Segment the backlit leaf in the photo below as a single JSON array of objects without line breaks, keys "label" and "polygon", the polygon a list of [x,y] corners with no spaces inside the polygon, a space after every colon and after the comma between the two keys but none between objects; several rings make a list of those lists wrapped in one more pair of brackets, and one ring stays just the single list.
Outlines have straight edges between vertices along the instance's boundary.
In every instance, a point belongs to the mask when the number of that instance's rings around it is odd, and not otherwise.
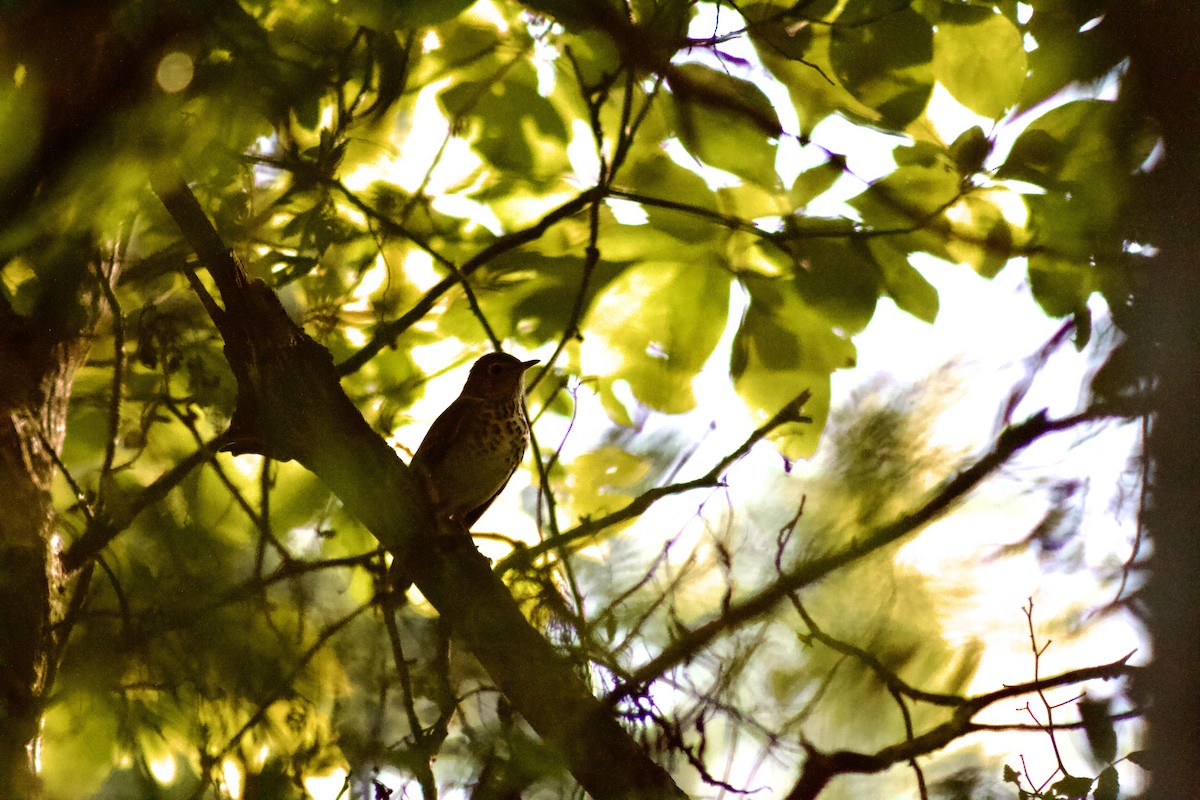
[{"label": "backlit leaf", "polygon": [[341,0],[337,5],[338,12],[347,14],[360,23],[379,30],[396,29],[409,29],[434,25],[450,20],[471,6],[476,0]]},{"label": "backlit leaf", "polygon": [[[716,196],[700,176],[676,163],[664,153],[659,152],[646,159],[635,162],[626,173],[631,189],[639,195],[706,211],[717,211]],[[656,227],[686,241],[697,241],[712,238],[712,222],[686,210],[676,210],[646,202],[643,207],[650,222]]]},{"label": "backlit leaf", "polygon": [[1050,789],[1068,800],[1081,800],[1086,797],[1091,788],[1093,779],[1068,775],[1053,783]]},{"label": "backlit leaf", "polygon": [[790,459],[806,458],[814,452],[829,410],[830,394],[830,376],[834,370],[853,366],[855,359],[855,348],[847,335],[836,332],[826,317],[803,302],[789,280],[744,276],[742,280],[750,296],[749,304],[733,342],[731,372],[736,390],[757,417],[764,420],[773,415],[805,389],[812,394],[803,412],[813,418],[812,424],[788,424],[773,437],[784,456]]},{"label": "backlit leaf", "polygon": [[1110,766],[1101,772],[1097,779],[1093,795],[1094,800],[1117,800],[1119,793],[1119,776],[1115,766]]},{"label": "backlit leaf", "polygon": [[496,167],[523,175],[533,173],[546,162],[548,154],[542,151],[542,138],[565,145],[568,138],[566,127],[557,109],[536,90],[536,77],[531,69],[513,69],[506,73],[505,79],[460,83],[449,87],[437,97],[448,115],[454,119],[462,134],[484,158]]},{"label": "backlit leaf", "polygon": [[753,83],[698,64],[685,64],[676,68],[669,80],[675,103],[679,139],[690,153],[704,163],[765,186],[775,186],[778,182],[775,166],[776,143],[781,130],[777,114],[766,95]]},{"label": "backlit leaf", "polygon": [[924,111],[933,89],[933,71],[930,63],[933,53],[933,33],[929,22],[907,4],[898,4],[889,0],[849,0],[831,30],[830,58],[838,79],[852,95],[881,114],[883,124],[896,129],[903,129]]},{"label": "backlit leaf", "polygon": [[[750,37],[760,49],[765,48],[782,57],[795,60],[804,60],[812,39],[813,29],[805,20],[788,13],[788,9],[766,3],[755,3],[741,6],[740,11],[747,21]],[[816,13],[811,4],[806,4],[805,13],[811,15]]]},{"label": "backlit leaf", "polygon": [[691,382],[708,359],[724,329],[728,313],[729,275],[705,263],[650,262],[628,269],[608,286],[589,310],[585,325],[601,350],[589,350],[592,339],[585,339],[583,346],[585,371],[599,358],[609,362],[599,372],[603,384],[626,380],[638,401],[653,409],[668,413],[682,413],[696,406]]},{"label": "backlit leaf", "polygon": [[794,209],[799,210],[804,208],[807,204],[830,188],[844,173],[842,166],[831,160],[827,160],[819,165],[802,172],[796,177],[789,193],[789,199]]},{"label": "backlit leaf", "polygon": [[598,517],[615,511],[627,504],[632,498],[632,489],[647,473],[649,468],[644,460],[619,448],[613,447],[603,447],[597,450],[583,454],[571,462],[568,483],[571,500],[577,518]]},{"label": "backlit leaf", "polygon": [[978,173],[983,167],[985,161],[991,149],[991,144],[988,140],[979,126],[974,126],[961,133],[950,146],[949,152],[960,175],[967,177]]},{"label": "backlit leaf", "polygon": [[868,247],[882,270],[884,286],[888,294],[900,309],[926,322],[935,322],[939,309],[939,297],[936,289],[908,260],[908,253],[890,237],[874,237],[868,241]]},{"label": "backlit leaf", "polygon": [[963,106],[985,117],[998,118],[1010,107],[1016,104],[1026,73],[1026,59],[1021,33],[1011,21],[990,9],[967,5],[957,6],[946,4],[934,38],[933,61],[933,74]]},{"label": "backlit leaf", "polygon": [[820,238],[798,239],[792,242],[792,251],[795,259],[794,288],[803,302],[827,318],[832,326],[848,334],[859,333],[867,324],[873,315],[882,286],[882,274],[865,242],[857,238]]}]

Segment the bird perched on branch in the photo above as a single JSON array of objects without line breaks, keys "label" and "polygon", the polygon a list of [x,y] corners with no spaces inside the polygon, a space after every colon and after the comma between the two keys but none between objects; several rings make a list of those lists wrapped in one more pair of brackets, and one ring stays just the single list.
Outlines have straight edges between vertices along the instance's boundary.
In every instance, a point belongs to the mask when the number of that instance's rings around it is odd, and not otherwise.
[{"label": "bird perched on branch", "polygon": [[411,466],[421,477],[437,514],[455,520],[467,531],[501,492],[521,462],[529,439],[529,427],[524,408],[524,372],[538,361],[521,361],[510,355],[498,352],[485,355],[474,363],[461,393],[436,419],[412,458]]}]

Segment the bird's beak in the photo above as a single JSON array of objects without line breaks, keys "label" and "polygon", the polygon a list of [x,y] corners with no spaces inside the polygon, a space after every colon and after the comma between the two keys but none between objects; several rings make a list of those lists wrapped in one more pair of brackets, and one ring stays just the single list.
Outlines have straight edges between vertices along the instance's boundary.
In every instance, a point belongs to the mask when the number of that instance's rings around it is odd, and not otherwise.
[{"label": "bird's beak", "polygon": [[540,362],[536,360],[532,360],[521,362],[522,372],[526,371],[533,366],[538,364]]}]

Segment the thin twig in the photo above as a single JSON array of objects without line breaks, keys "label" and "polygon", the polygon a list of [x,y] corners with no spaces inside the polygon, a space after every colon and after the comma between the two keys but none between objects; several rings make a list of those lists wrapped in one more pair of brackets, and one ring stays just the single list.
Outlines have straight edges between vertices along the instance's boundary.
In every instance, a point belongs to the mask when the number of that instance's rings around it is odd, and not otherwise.
[{"label": "thin twig", "polygon": [[130,226],[126,224],[113,247],[107,275],[97,263],[97,280],[109,307],[112,324],[113,353],[112,374],[108,413],[108,432],[100,474],[105,477],[111,472],[120,435],[121,404],[126,361],[124,316],[113,286],[115,274],[119,271],[118,263],[123,259],[130,235]]},{"label": "thin twig", "polygon": [[548,552],[598,533],[621,522],[639,516],[660,499],[690,491],[720,486],[725,471],[749,452],[751,448],[782,425],[792,423],[811,423],[811,418],[799,413],[811,395],[806,389],[785,405],[773,417],[758,428],[737,448],[719,461],[705,475],[693,480],[649,489],[620,509],[595,520],[587,520],[555,537],[542,542],[535,546],[518,551],[501,560],[495,567],[497,574],[526,565]]},{"label": "thin twig", "polygon": [[[1042,412],[1019,424],[1005,429],[997,438],[992,447],[969,467],[935,487],[915,509],[898,517],[838,551],[801,564],[764,589],[730,608],[728,612],[691,630],[684,631],[658,655],[632,672],[636,682],[641,683],[653,680],[677,664],[685,662],[716,639],[767,613],[792,592],[813,584],[835,571],[868,555],[906,536],[943,515],[986,477],[1015,454],[1047,434],[1070,429],[1078,425],[1105,419],[1137,415],[1140,410],[1125,404],[1102,404],[1063,418],[1051,419]],[[627,685],[610,696],[610,703],[637,689],[637,684]]]},{"label": "thin twig", "polygon": [[[549,211],[536,222],[527,227],[499,237],[458,268],[457,274],[469,276],[476,270],[497,257],[530,242],[537,240],[553,225],[578,213],[601,194],[594,186]],[[343,376],[358,370],[386,347],[395,341],[398,336],[427,314],[444,294],[458,282],[457,276],[448,276],[433,287],[409,310],[396,319],[378,326],[374,332],[371,339],[352,355],[337,365],[338,374]]]},{"label": "thin twig", "polygon": [[1108,664],[1073,670],[1040,680],[1002,688],[983,694],[965,698],[947,721],[921,734],[870,753],[851,751],[822,752],[810,744],[806,745],[808,755],[798,781],[788,796],[789,800],[813,800],[830,780],[837,775],[853,773],[867,774],[880,772],[896,764],[935,752],[961,737],[987,728],[972,720],[978,713],[1001,700],[1092,680],[1117,678],[1132,674],[1136,669],[1126,664],[1132,653]]},{"label": "thin twig", "polygon": [[392,649],[392,653],[403,695],[403,704],[413,741],[414,750],[420,752],[422,758],[419,764],[415,758],[410,761],[410,765],[414,772],[421,787],[423,797],[433,799],[437,797],[437,785],[429,762],[437,753],[429,748],[429,740],[416,712],[413,683],[396,620],[397,608],[396,599],[390,587],[384,587],[380,595],[380,608]]}]

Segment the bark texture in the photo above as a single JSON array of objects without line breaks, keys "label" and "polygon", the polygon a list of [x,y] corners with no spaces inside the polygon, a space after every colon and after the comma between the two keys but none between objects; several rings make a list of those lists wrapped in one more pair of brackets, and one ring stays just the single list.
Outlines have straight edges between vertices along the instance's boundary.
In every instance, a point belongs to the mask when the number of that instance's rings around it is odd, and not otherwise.
[{"label": "bark texture", "polygon": [[589,794],[601,800],[684,797],[666,770],[653,761],[620,724],[612,709],[592,695],[570,664],[529,624],[511,595],[467,536],[434,519],[408,468],[342,391],[331,355],[290,320],[275,294],[262,281],[251,281],[218,236],[189,189],[177,179],[156,181],[156,192],[216,282],[225,308],[213,318],[224,340],[226,355],[238,382],[237,404],[228,433],[233,452],[255,452],[281,460],[294,459],[322,479],[344,504],[399,561],[457,638],[473,653],[511,704]]},{"label": "bark texture", "polygon": [[1200,797],[1200,630],[1200,469],[1200,202],[1200,42],[1195,35],[1200,22],[1200,12],[1191,0],[1145,0],[1113,6],[1129,45],[1132,68],[1129,87],[1145,112],[1158,122],[1164,139],[1163,159],[1149,175],[1145,193],[1134,202],[1140,213],[1134,221],[1140,239],[1160,248],[1146,277],[1136,343],[1156,397],[1148,443],[1148,497],[1143,522],[1152,547],[1149,582],[1144,593],[1154,657],[1138,687],[1148,698],[1150,789],[1145,796],[1175,800]]},{"label": "bark texture", "polygon": [[33,764],[46,678],[52,652],[51,625],[62,585],[53,540],[55,522],[51,491],[65,434],[67,410],[74,376],[87,354],[94,329],[105,308],[99,275],[113,276],[97,269],[87,248],[67,245],[47,260],[39,277],[40,295],[32,313],[21,315],[5,302],[0,302],[0,359],[4,376],[0,383],[0,649],[0,797],[29,798],[38,795],[38,783]]}]

